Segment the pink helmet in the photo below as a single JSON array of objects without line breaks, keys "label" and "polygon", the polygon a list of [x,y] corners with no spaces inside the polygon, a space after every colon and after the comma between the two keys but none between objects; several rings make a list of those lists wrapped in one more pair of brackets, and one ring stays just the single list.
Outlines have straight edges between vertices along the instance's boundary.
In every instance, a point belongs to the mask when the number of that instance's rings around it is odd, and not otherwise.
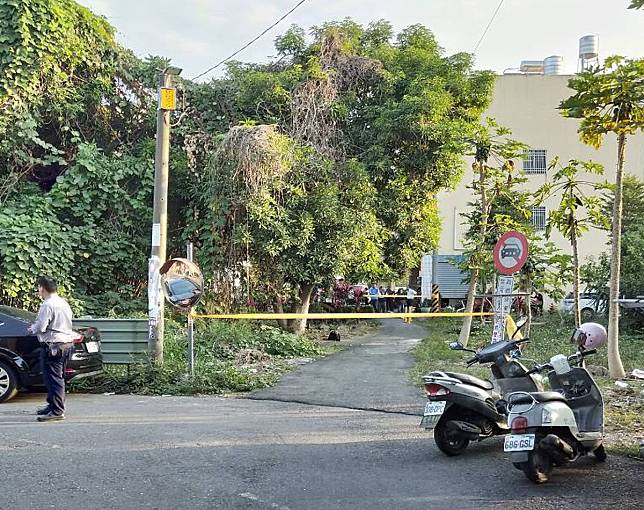
[{"label": "pink helmet", "polygon": [[575,341],[580,349],[585,350],[596,349],[604,345],[607,340],[607,333],[605,328],[601,324],[595,323],[584,323],[576,330],[573,336],[573,341]]}]

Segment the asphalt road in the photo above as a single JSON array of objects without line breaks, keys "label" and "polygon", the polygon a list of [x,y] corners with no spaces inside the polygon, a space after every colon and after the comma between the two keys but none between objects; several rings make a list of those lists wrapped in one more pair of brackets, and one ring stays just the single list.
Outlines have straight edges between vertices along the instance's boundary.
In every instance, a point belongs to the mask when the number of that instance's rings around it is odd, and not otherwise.
[{"label": "asphalt road", "polygon": [[418,428],[418,417],[410,415],[424,400],[406,380],[411,358],[406,352],[423,331],[394,321],[385,323],[382,334],[373,334],[333,357],[310,364],[285,377],[278,387],[243,398],[203,398],[72,395],[68,403],[68,418],[64,423],[38,424],[31,413],[43,396],[22,396],[0,407],[0,510],[8,509],[251,509],[306,510],[329,509],[565,509],[643,508],[644,463],[614,457],[602,466],[589,460],[559,471],[547,486],[533,486],[504,457],[499,440],[474,445],[463,457],[448,459],[438,452],[427,433]]}]

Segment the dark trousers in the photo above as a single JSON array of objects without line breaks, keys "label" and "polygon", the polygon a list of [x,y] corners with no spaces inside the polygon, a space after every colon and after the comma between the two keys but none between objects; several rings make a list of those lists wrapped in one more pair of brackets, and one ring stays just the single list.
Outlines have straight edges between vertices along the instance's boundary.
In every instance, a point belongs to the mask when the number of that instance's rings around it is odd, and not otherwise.
[{"label": "dark trousers", "polygon": [[64,370],[68,357],[69,349],[62,349],[58,356],[50,356],[48,346],[41,347],[41,363],[44,383],[47,390],[47,402],[51,413],[57,415],[63,415],[65,408],[65,389]]}]

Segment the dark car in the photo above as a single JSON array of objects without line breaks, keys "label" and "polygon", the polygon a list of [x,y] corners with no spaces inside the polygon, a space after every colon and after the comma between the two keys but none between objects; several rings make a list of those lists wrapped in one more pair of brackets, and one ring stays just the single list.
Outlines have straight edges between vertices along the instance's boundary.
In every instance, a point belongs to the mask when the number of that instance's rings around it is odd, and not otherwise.
[{"label": "dark car", "polygon": [[504,245],[501,251],[501,258],[511,258],[509,257],[515,258],[521,256],[521,248],[517,245],[513,243],[509,243]]},{"label": "dark car", "polygon": [[175,278],[164,282],[168,299],[173,305],[181,307],[189,307],[196,302],[201,295],[202,291],[201,287],[199,283],[189,278]]},{"label": "dark car", "polygon": [[[40,360],[41,346],[36,336],[27,333],[27,327],[36,320],[36,315],[30,312],[6,306],[0,306],[0,404],[14,397],[19,389],[43,388],[42,372]],[[66,382],[100,373],[103,368],[100,334],[96,328],[77,329],[78,336],[74,341],[73,350],[67,363],[64,374]]]}]

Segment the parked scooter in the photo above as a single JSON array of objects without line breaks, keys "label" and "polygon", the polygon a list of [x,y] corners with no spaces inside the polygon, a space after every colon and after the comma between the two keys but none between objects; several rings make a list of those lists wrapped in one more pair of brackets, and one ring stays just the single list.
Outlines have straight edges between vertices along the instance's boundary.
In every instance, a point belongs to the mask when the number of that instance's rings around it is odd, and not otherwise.
[{"label": "parked scooter", "polygon": [[552,391],[539,393],[521,392],[509,396],[509,410],[508,421],[511,425],[511,434],[505,437],[504,452],[510,452],[510,458],[516,468],[522,470],[528,479],[536,483],[544,483],[548,480],[554,465],[574,461],[581,456],[592,452],[598,461],[602,462],[607,458],[603,443],[603,430],[604,424],[602,395],[596,383],[584,366],[585,357],[595,353],[597,348],[605,343],[607,336],[604,327],[595,323],[586,323],[575,331],[572,338],[578,348],[576,354],[568,357],[560,354],[551,358],[550,362],[535,366],[529,373],[536,373],[547,370]]},{"label": "parked scooter", "polygon": [[513,392],[531,392],[542,391],[541,378],[529,373],[528,369],[516,359],[519,345],[530,341],[526,339],[503,341],[488,345],[477,351],[465,348],[458,342],[450,343],[450,349],[475,353],[474,357],[467,362],[467,366],[491,363],[493,381],[481,379],[468,374],[442,371],[434,371],[423,377],[425,391],[428,399],[420,426],[428,430],[434,430],[434,439],[438,448],[448,456],[460,455],[471,441],[479,441],[492,436],[507,434],[509,430],[506,419],[507,403],[503,397]]}]

